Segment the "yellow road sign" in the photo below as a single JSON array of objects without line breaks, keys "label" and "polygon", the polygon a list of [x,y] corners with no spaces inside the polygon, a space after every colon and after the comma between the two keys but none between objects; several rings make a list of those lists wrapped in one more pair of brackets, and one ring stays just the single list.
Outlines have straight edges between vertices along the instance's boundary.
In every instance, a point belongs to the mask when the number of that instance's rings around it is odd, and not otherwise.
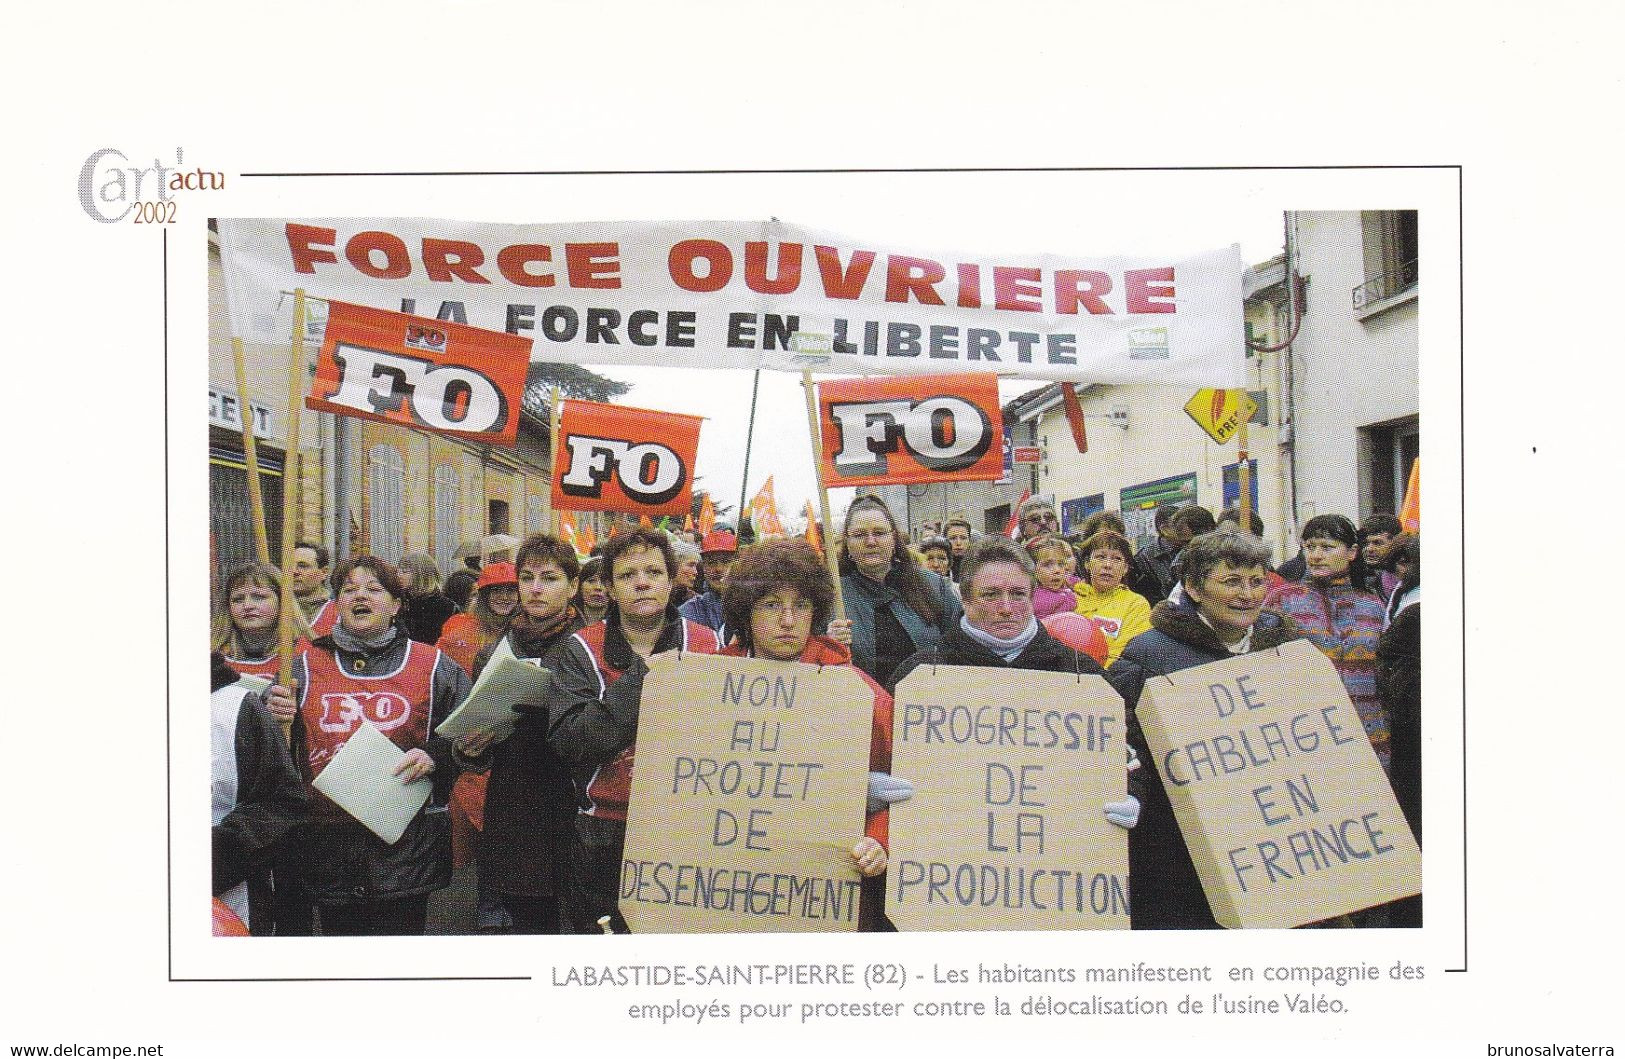
[{"label": "yellow road sign", "polygon": [[1257,410],[1257,405],[1244,390],[1220,389],[1208,389],[1198,390],[1183,407],[1189,416],[1218,444],[1225,444],[1235,435],[1244,420],[1249,420]]}]

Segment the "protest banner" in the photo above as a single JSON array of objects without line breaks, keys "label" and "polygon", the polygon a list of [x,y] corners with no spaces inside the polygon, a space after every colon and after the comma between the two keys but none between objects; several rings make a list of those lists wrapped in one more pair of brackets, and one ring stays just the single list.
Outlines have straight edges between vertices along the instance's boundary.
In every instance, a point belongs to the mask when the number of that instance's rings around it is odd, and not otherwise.
[{"label": "protest banner", "polygon": [[1227,927],[1295,927],[1420,893],[1421,855],[1354,708],[1331,662],[1308,640],[1296,640],[1272,651],[1243,655],[1148,680],[1136,711],[1216,921]]},{"label": "protest banner", "polygon": [[616,511],[644,517],[681,514],[690,509],[701,421],[699,417],[592,402],[564,400],[559,443],[555,456],[551,501],[555,510]]},{"label": "protest banner", "polygon": [[667,652],[651,659],[641,702],[618,907],[634,933],[852,931],[857,928],[860,876],[849,854],[863,833],[873,693],[853,668]]},{"label": "protest banner", "polygon": [[899,683],[895,694],[892,773],[913,783],[914,795],[890,808],[887,915],[900,930],[1037,930],[1128,929],[1129,923],[1127,832],[1105,819],[1103,806],[1126,796],[1126,745],[1123,701],[1101,676],[956,666],[920,666]]},{"label": "protest banner", "polygon": [[1070,256],[1036,253],[989,256],[956,250],[924,251],[782,223],[663,221],[529,225],[400,218],[349,218],[313,220],[221,219],[220,243],[233,293],[234,328],[247,341],[288,334],[280,292],[299,285],[317,294],[536,338],[535,359],[578,363],[759,368],[798,371],[811,364],[831,373],[923,375],[970,371],[1064,381],[1238,387],[1246,385],[1240,253],[1236,246],[1182,257]]},{"label": "protest banner", "polygon": [[306,403],[311,409],[439,432],[488,443],[514,446],[531,347],[529,338],[339,302],[330,302],[314,385]]},{"label": "protest banner", "polygon": [[924,483],[967,480],[995,481],[1001,476],[1003,423],[996,377],[989,373],[823,381],[818,387],[822,438],[820,479],[825,487]]}]

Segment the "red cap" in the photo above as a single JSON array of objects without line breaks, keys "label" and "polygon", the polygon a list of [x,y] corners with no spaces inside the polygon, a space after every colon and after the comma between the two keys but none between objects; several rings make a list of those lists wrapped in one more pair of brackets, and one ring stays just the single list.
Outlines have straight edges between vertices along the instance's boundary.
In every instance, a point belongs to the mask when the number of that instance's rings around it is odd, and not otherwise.
[{"label": "red cap", "polygon": [[700,548],[702,554],[716,552],[737,552],[737,539],[734,533],[726,530],[714,530],[704,536]]},{"label": "red cap", "polygon": [[517,585],[516,569],[513,563],[499,562],[483,567],[475,586],[476,591],[499,585]]}]

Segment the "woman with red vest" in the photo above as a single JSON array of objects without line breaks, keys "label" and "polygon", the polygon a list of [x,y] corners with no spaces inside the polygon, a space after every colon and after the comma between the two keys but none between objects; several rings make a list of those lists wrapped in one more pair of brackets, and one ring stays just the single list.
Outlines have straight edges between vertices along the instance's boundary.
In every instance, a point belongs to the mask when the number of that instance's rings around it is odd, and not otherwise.
[{"label": "woman with red vest", "polygon": [[[759,543],[740,552],[730,570],[723,596],[724,624],[735,636],[721,654],[824,665],[852,665],[851,649],[830,636],[812,634],[828,625],[834,602],[833,583],[824,564],[806,540],[792,538]],[[854,667],[873,696],[871,731],[868,736],[870,781],[876,795],[866,821],[866,835],[849,852],[865,881],[859,918],[861,930],[886,929],[881,912],[884,890],[878,879],[887,867],[888,798],[880,794],[891,765],[893,699],[871,676]],[[905,796],[899,788],[890,800]]]},{"label": "woman with red vest", "polygon": [[433,781],[432,796],[396,842],[388,844],[321,794],[311,791],[309,816],[291,841],[306,890],[319,907],[322,933],[332,935],[390,935],[423,933],[429,893],[449,883],[451,867],[446,801],[457,772],[448,742],[430,733],[467,695],[470,680],[464,670],[437,648],[410,640],[396,621],[407,593],[393,566],[377,557],[363,556],[345,561],[336,571],[338,621],[330,635],[319,638],[294,661],[294,689],[274,685],[266,697],[273,716],[293,721],[292,748],[295,763],[308,785],[366,721],[406,753],[394,773],[403,785],[428,775]]},{"label": "woman with red vest", "polygon": [[[268,564],[252,563],[229,575],[223,590],[223,606],[216,609],[212,626],[211,649],[221,652],[227,664],[240,675],[277,678],[281,660],[277,649],[278,641],[282,579],[279,570]],[[300,609],[294,607],[295,656],[307,647],[313,637]]]},{"label": "woman with red vest", "polygon": [[680,617],[669,601],[678,566],[665,533],[642,527],[613,537],[601,553],[610,595],[610,607],[605,619],[577,631],[550,652],[541,664],[553,673],[553,687],[549,696],[550,742],[557,756],[573,769],[577,802],[571,876],[566,899],[568,927],[576,933],[599,933],[598,921],[607,916],[618,933],[627,929],[616,907],[637,723],[636,709],[620,710],[605,704],[606,693],[625,675],[637,673],[639,690],[649,656],[671,650],[715,654],[719,645],[711,628]]},{"label": "woman with red vest", "polygon": [[445,622],[436,646],[449,655],[472,676],[475,672],[475,660],[480,653],[500,639],[520,600],[519,584],[515,564],[499,562],[487,565],[481,570],[475,585],[475,593],[466,611],[455,614]]}]

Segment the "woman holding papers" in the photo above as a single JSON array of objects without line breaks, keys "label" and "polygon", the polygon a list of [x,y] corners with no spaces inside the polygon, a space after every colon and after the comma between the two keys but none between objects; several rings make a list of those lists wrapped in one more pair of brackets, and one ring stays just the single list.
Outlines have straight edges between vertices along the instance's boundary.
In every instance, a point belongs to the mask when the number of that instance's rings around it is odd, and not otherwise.
[{"label": "woman holding papers", "polygon": [[1128,737],[1144,766],[1143,811],[1129,839],[1133,929],[1218,929],[1135,711],[1147,679],[1244,654],[1272,649],[1301,635],[1289,621],[1263,609],[1270,551],[1260,539],[1228,527],[1195,538],[1183,552],[1181,576],[1185,596],[1179,603],[1161,602],[1151,612],[1151,629],[1129,642],[1106,675],[1127,705]]},{"label": "woman holding papers", "polygon": [[[574,820],[575,841],[566,911],[571,931],[596,934],[599,920],[607,915],[617,931],[627,930],[616,907],[637,721],[637,700],[648,656],[671,650],[716,654],[717,640],[711,629],[680,617],[669,602],[677,565],[666,534],[644,527],[617,535],[605,546],[602,557],[612,603],[606,619],[571,634],[542,661],[555,679],[548,703],[553,751],[574,770],[578,812]],[[636,682],[618,690],[618,681],[636,675]]]},{"label": "woman holding papers", "polygon": [[[548,744],[548,713],[540,700],[528,711],[522,711],[511,735],[494,744],[488,732],[460,738],[455,745],[457,759],[464,769],[488,772],[484,809],[484,828],[476,847],[484,926],[486,892],[495,896],[511,919],[511,934],[559,934],[561,896],[565,883],[576,802],[568,772]],[[523,660],[537,662],[583,625],[571,601],[578,583],[579,566],[573,547],[549,535],[532,535],[522,543],[508,572],[518,585],[518,606],[503,638],[481,650],[473,666],[477,677],[499,650]]]},{"label": "woman holding papers", "polygon": [[293,859],[302,866],[302,883],[319,906],[322,933],[336,935],[421,934],[425,924],[428,894],[448,884],[451,869],[446,800],[457,773],[447,741],[429,734],[466,696],[470,681],[462,669],[439,649],[410,640],[396,621],[407,593],[394,567],[377,557],[363,556],[344,561],[336,571],[338,624],[295,659],[293,688],[272,686],[267,701],[274,716],[292,722],[293,759],[307,783],[315,780],[366,724],[405,753],[382,783],[409,784],[427,776],[433,782],[430,796],[396,841],[388,843],[326,796],[313,793],[309,816],[292,839]]},{"label": "woman holding papers", "polygon": [[[723,595],[724,626],[737,632],[722,654],[821,665],[852,665],[851,651],[831,637],[812,633],[826,626],[833,608],[833,583],[821,559],[805,540],[793,538],[757,543],[740,552],[731,567]],[[893,705],[891,696],[867,674],[858,670],[873,695],[872,726],[869,735],[869,767],[872,776],[890,773]],[[876,800],[866,822],[866,836],[851,849],[852,858],[863,877],[876,878],[886,870],[887,802]],[[865,885],[860,906],[860,930],[881,929],[884,887]]]},{"label": "woman holding papers", "polygon": [[[228,665],[241,675],[275,678],[280,668],[281,658],[277,651],[282,590],[281,573],[269,564],[253,563],[240,569],[229,576],[223,589],[223,604],[214,615],[210,648],[222,653]],[[296,654],[307,646],[312,635],[300,609],[294,607]]]},{"label": "woman holding papers", "polygon": [[878,681],[884,681],[902,660],[918,651],[937,647],[946,633],[957,625],[961,612],[960,602],[946,579],[921,567],[885,503],[875,496],[860,496],[849,505],[842,534],[840,564],[843,601],[852,632],[851,651],[855,665]]}]

